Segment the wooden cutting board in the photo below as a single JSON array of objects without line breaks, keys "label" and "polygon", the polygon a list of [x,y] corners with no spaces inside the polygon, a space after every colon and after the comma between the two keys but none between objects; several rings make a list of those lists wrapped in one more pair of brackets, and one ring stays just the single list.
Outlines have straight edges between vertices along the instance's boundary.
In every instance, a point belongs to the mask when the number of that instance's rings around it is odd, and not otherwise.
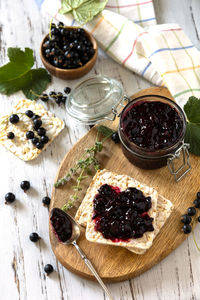
[{"label": "wooden cutting board", "polygon": [[[180,221],[182,214],[186,213],[187,208],[192,205],[198,190],[200,191],[198,175],[200,168],[200,158],[191,155],[191,159],[192,169],[180,182],[176,183],[173,177],[169,172],[167,166],[156,170],[146,170],[140,169],[131,164],[123,155],[120,144],[116,144],[110,139],[105,142],[102,152],[98,156],[102,168],[131,176],[139,181],[157,189],[159,193],[172,201],[174,205],[174,211],[161,231],[154,241],[152,246],[144,255],[136,255],[121,247],[94,244],[86,240],[83,228],[78,243],[104,280],[110,282],[114,282],[126,280],[134,277],[144,272],[156,264],[167,256],[183,242],[187,236],[181,230],[182,224]],[[77,252],[73,246],[65,246],[58,242],[50,229],[50,238],[53,251],[61,264],[71,271],[79,275],[84,276],[90,279],[94,279]],[[94,126],[86,135],[75,144],[71,150],[67,153],[62,162],[55,180],[64,176],[69,169],[79,159],[85,148],[93,145],[96,138],[96,129]],[[73,181],[62,187],[57,189],[53,189],[51,205],[50,208],[57,207],[61,208],[68,200],[72,192]],[[135,98],[142,95],[153,94],[163,95],[172,98],[168,90],[164,88],[153,87],[136,93],[132,98]],[[83,191],[81,192],[80,199],[83,199],[84,195],[92,177],[84,181]],[[115,122],[106,122],[106,125],[116,130],[120,119],[116,118]],[[77,207],[70,212],[73,216],[76,211]]]}]

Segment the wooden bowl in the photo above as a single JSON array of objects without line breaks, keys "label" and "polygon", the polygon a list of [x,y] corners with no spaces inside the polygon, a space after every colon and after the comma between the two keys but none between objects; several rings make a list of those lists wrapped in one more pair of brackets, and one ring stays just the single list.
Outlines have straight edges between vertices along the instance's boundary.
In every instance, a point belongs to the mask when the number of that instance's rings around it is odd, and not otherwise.
[{"label": "wooden bowl", "polygon": [[[67,80],[71,80],[79,78],[83,76],[89,72],[91,70],[95,63],[97,58],[98,50],[98,46],[96,41],[93,36],[89,32],[84,29],[87,36],[90,41],[93,45],[95,52],[93,56],[91,58],[86,64],[81,67],[73,69],[63,69],[56,67],[49,63],[43,53],[43,47],[42,47],[46,40],[47,40],[48,34],[44,37],[40,46],[40,57],[44,66],[49,72],[51,74],[56,77]],[[73,27],[66,27],[69,28],[75,28]]]}]

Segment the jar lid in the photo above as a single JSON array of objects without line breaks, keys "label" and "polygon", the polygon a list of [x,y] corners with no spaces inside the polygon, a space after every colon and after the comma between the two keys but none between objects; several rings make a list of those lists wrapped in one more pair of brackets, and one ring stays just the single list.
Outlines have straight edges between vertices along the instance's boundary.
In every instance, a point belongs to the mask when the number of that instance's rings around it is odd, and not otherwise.
[{"label": "jar lid", "polygon": [[93,77],[88,78],[77,85],[72,91],[69,96],[69,98],[66,102],[66,109],[68,114],[77,121],[83,124],[88,125],[92,125],[104,119],[112,120],[111,117],[112,112],[113,112],[122,100],[124,95],[122,84],[116,80],[105,76],[98,75]]}]

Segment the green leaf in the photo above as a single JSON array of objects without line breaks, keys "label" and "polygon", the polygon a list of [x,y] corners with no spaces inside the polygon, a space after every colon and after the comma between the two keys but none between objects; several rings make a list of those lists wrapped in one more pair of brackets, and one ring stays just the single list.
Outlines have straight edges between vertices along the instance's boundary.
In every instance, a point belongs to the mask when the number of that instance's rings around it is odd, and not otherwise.
[{"label": "green leaf", "polygon": [[25,51],[23,51],[18,48],[8,48],[8,56],[10,60],[10,62],[0,68],[0,83],[7,81],[8,81],[21,77],[27,72],[28,72],[33,65],[34,63],[33,55],[33,51],[29,48],[25,48]]},{"label": "green leaf", "polygon": [[47,88],[47,86],[51,81],[51,77],[45,69],[41,68],[37,69],[34,69],[29,71],[27,75],[28,77],[29,75],[29,80],[27,84],[22,90],[25,96],[29,99],[34,100],[38,98],[38,97],[31,92],[32,91],[36,94],[41,95],[43,91]]},{"label": "green leaf", "polygon": [[95,16],[103,10],[108,0],[91,0],[84,2],[84,3],[72,11],[75,19],[77,21],[80,23],[86,23],[93,19],[94,15]]},{"label": "green leaf", "polygon": [[190,144],[190,148],[189,151],[194,154],[200,156],[200,125],[188,122],[187,125],[185,137],[184,141]]},{"label": "green leaf", "polygon": [[101,134],[106,137],[112,135],[113,132],[114,134],[114,131],[110,128],[106,126],[101,125],[97,127],[98,132]]},{"label": "green leaf", "polygon": [[77,8],[83,4],[83,3],[89,1],[87,0],[62,0],[61,4],[62,2],[61,10],[60,8],[59,13],[64,14],[71,12],[72,10]]},{"label": "green leaf", "polygon": [[8,95],[10,95],[20,90],[25,86],[28,85],[30,79],[31,78],[27,77],[27,73],[22,76],[12,80],[0,82],[0,93]]},{"label": "green leaf", "polygon": [[186,114],[189,121],[193,123],[200,123],[200,99],[197,98],[193,96],[192,95],[184,106],[184,110]]},{"label": "green leaf", "polygon": [[40,94],[46,89],[47,85],[51,80],[50,76],[45,69],[39,68],[41,69],[35,69],[31,70],[34,63],[33,53],[32,49],[27,48],[23,51],[19,48],[8,48],[8,57],[10,60],[10,62],[0,68],[0,93],[7,94],[5,95],[10,95],[22,89],[27,98],[32,99],[38,98],[30,92],[33,90],[36,94]]}]

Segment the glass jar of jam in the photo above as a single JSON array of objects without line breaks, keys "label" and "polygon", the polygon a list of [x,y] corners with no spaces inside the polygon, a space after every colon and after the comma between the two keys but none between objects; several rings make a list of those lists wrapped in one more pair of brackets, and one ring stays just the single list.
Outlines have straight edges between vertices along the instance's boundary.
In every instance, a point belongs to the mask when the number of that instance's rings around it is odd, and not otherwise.
[{"label": "glass jar of jam", "polygon": [[123,152],[130,162],[139,167],[145,169],[154,169],[159,168],[167,164],[170,158],[174,156],[177,151],[188,147],[184,143],[184,139],[186,128],[186,120],[185,115],[181,108],[173,101],[165,97],[157,95],[148,95],[139,97],[128,103],[120,114],[119,135],[122,145]]},{"label": "glass jar of jam", "polygon": [[[66,103],[66,111],[75,121],[85,125],[93,125],[104,120],[114,121],[117,116],[120,118],[118,130],[123,152],[130,162],[141,168],[148,169],[154,169],[159,168],[167,164],[170,171],[174,176],[176,181],[182,178],[190,169],[188,145],[184,143],[184,137],[186,129],[186,120],[185,115],[181,108],[173,101],[165,97],[158,95],[148,95],[137,98],[130,102],[130,99],[124,95],[123,87],[120,82],[112,78],[105,76],[99,75],[85,79],[72,90]],[[175,167],[174,160],[183,154],[182,164],[177,170]]]}]

